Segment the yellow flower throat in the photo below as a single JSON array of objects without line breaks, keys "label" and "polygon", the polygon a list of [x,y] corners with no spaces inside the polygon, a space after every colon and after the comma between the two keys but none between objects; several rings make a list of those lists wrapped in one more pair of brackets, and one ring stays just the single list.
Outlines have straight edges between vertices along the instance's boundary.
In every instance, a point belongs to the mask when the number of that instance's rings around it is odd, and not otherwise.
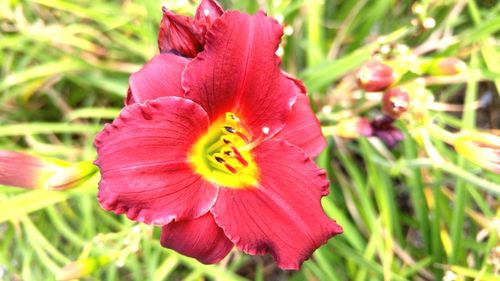
[{"label": "yellow flower throat", "polygon": [[229,111],[221,120],[213,123],[206,132],[194,145],[189,155],[189,159],[196,173],[200,174],[205,179],[222,187],[235,188],[245,188],[257,186],[259,174],[258,168],[255,163],[252,156],[251,151],[259,142],[251,142],[249,131],[245,129],[238,117]]}]

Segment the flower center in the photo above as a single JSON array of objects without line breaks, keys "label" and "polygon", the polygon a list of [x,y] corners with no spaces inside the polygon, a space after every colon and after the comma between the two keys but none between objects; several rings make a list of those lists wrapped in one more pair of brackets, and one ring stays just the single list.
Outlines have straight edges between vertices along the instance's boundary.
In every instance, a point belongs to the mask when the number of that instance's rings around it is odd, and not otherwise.
[{"label": "flower center", "polygon": [[260,138],[252,142],[250,134],[235,114],[227,112],[224,118],[212,124],[205,134],[194,145],[190,152],[189,159],[196,173],[202,175],[205,179],[222,187],[237,188],[253,187],[257,185],[258,181],[259,172],[251,154],[251,150],[261,142]]}]

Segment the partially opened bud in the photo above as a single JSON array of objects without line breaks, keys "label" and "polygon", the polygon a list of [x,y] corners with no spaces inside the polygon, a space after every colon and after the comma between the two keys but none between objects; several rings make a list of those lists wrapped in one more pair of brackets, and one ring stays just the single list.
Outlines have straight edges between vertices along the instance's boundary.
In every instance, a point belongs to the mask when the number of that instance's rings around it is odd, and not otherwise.
[{"label": "partially opened bud", "polygon": [[210,0],[201,0],[201,1],[196,11],[195,18],[198,22],[205,23],[207,29],[210,28],[214,21],[221,16],[224,12],[224,11],[221,6],[216,2],[218,1]]},{"label": "partially opened bud", "polygon": [[96,167],[89,162],[81,162],[73,165],[68,162],[56,159],[39,157],[24,153],[0,150],[0,184],[30,189],[44,188],[47,189],[66,189],[76,186],[96,171]]},{"label": "partially opened bud", "polygon": [[158,41],[159,48],[161,53],[170,52],[186,57],[194,58],[199,52],[203,50],[204,40],[204,27],[192,18],[185,16],[177,15],[164,8],[163,11],[163,17],[160,26]]},{"label": "partially opened bud", "polygon": [[383,113],[395,119],[399,118],[402,114],[408,110],[410,100],[408,93],[399,88],[393,88],[384,93],[382,100],[382,109]]},{"label": "partially opened bud", "polygon": [[47,180],[44,185],[45,189],[54,190],[61,190],[66,189],[77,186],[84,181],[90,176],[94,174],[97,170],[96,166],[89,161],[83,161],[61,169],[49,178]]},{"label": "partially opened bud", "polygon": [[437,76],[456,75],[464,72],[467,68],[466,63],[459,59],[454,57],[448,57],[444,58],[440,58],[433,61],[430,65],[427,72],[431,75]]},{"label": "partially opened bud", "polygon": [[361,67],[356,76],[357,80],[359,86],[366,91],[372,92],[377,91],[382,91],[389,87],[394,81],[394,76],[393,69],[386,65],[375,60],[371,60],[366,63]]},{"label": "partially opened bud", "polygon": [[462,156],[475,164],[499,174],[500,174],[500,137],[492,134],[475,132],[462,132],[454,141],[455,150]]},{"label": "partially opened bud", "polygon": [[175,14],[170,11],[165,7],[163,7],[163,17],[160,26],[160,30],[158,38],[158,43],[161,53],[169,52],[180,55],[185,57],[194,58],[197,54],[203,50],[205,42],[205,35],[211,27],[215,20],[222,16],[224,11],[220,5],[214,0],[201,0],[194,18]]}]

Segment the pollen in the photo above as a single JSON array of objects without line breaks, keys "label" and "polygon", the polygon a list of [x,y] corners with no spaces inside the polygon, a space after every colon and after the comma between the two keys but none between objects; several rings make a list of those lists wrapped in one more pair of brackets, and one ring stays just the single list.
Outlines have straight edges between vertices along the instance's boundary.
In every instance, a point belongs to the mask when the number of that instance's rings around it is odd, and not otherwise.
[{"label": "pollen", "polygon": [[[241,120],[234,113],[228,112],[224,117],[212,124],[204,135],[193,145],[188,158],[193,169],[196,173],[202,176],[208,181],[215,183],[221,187],[234,188],[248,188],[257,186],[259,176],[259,172],[252,154],[252,149],[262,142],[262,136],[253,141],[249,130],[245,128]],[[269,133],[269,127],[262,127],[263,134]]]}]

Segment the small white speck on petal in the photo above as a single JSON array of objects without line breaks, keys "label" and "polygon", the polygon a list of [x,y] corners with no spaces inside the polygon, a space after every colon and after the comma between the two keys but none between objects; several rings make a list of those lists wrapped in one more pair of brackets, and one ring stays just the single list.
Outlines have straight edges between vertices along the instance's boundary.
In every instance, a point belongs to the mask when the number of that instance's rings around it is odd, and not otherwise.
[{"label": "small white speck on petal", "polygon": [[268,135],[270,131],[269,127],[263,127],[262,130],[263,134],[267,135],[267,133]]},{"label": "small white speck on petal", "polygon": [[204,9],[203,12],[205,16],[208,16],[210,13],[211,12],[207,9]]}]

